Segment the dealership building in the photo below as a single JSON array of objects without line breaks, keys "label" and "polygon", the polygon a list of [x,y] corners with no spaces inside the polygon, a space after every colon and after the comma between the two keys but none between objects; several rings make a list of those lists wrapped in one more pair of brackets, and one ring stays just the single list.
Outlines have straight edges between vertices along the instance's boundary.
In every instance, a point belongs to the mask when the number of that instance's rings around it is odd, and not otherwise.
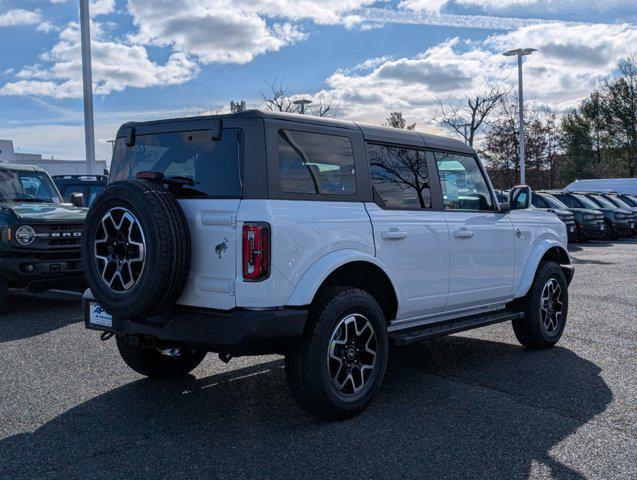
[{"label": "dealership building", "polygon": [[43,168],[51,175],[69,175],[90,173],[95,174],[103,174],[106,168],[106,161],[102,160],[95,161],[95,171],[91,172],[87,172],[87,162],[83,160],[60,160],[43,158],[41,154],[15,152],[13,140],[0,140],[0,164],[3,163],[23,165],[33,165]]}]

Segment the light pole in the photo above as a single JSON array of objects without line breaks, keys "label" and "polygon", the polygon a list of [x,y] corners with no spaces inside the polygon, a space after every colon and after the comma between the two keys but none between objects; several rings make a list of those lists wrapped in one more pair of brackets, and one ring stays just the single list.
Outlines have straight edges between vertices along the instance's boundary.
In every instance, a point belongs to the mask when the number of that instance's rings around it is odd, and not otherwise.
[{"label": "light pole", "polygon": [[95,168],[95,150],[94,127],[93,104],[92,81],[91,51],[90,38],[90,21],[88,0],[80,0],[81,49],[82,57],[83,91],[84,114],[85,148],[87,168],[87,173],[92,174]]},{"label": "light pole", "polygon": [[305,114],[306,106],[312,103],[312,101],[308,99],[301,99],[293,101],[293,104],[298,105],[300,105],[300,114]]},{"label": "light pole", "polygon": [[524,119],[523,79],[523,71],[522,67],[523,57],[531,54],[537,50],[533,48],[525,48],[523,49],[516,49],[505,52],[503,55],[508,57],[517,56],[518,60],[518,79],[519,101],[519,125],[520,123],[519,140],[520,183],[525,185],[525,137],[524,130],[525,126]]}]

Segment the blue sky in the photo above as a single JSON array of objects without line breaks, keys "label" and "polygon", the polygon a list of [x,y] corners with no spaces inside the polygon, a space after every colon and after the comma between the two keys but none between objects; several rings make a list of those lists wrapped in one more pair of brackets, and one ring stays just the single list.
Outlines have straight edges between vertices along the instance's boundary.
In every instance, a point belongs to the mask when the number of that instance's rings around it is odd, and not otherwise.
[{"label": "blue sky", "polygon": [[[583,1],[513,0],[165,0],[91,0],[97,150],[99,159],[110,156],[109,140],[124,121],[219,111],[233,99],[245,99],[249,106],[260,107],[260,96],[274,80],[283,81],[290,93],[334,100],[340,117],[379,123],[393,110],[400,110],[423,130],[437,131],[434,121],[436,102],[450,95],[462,96],[495,81],[515,86],[515,65],[500,53],[514,47],[535,47],[540,51],[525,62],[527,98],[560,112],[570,109],[589,92],[599,78],[612,74],[618,59],[637,53],[637,4],[632,0]],[[0,138],[13,139],[20,150],[64,158],[83,157],[81,82],[77,0],[0,0]]]}]

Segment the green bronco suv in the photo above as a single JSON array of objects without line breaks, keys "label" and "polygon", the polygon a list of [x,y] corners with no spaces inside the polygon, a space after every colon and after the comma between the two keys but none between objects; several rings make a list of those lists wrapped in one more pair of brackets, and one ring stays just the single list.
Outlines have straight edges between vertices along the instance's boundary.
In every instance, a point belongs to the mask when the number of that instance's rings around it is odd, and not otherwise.
[{"label": "green bronco suv", "polygon": [[4,308],[9,288],[28,288],[33,291],[41,291],[53,288],[72,288],[81,286],[83,282],[80,247],[81,234],[86,210],[77,206],[83,204],[81,193],[71,199],[72,204],[65,204],[53,182],[46,171],[37,167],[0,164],[0,310]]}]

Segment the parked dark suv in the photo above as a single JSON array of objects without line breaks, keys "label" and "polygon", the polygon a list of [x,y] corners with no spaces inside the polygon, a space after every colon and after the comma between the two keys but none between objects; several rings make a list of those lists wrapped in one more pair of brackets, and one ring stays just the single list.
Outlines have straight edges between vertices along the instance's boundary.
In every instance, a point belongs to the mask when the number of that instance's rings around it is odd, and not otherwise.
[{"label": "parked dark suv", "polygon": [[78,195],[72,197],[76,205],[63,203],[60,194],[46,171],[37,167],[0,164],[0,309],[5,305],[9,287],[28,287],[32,290],[39,291],[54,288],[74,287],[83,285],[80,245],[82,228],[87,209],[80,208],[82,198]]},{"label": "parked dark suv", "polygon": [[70,202],[71,195],[79,193],[83,195],[83,206],[88,207],[99,192],[101,192],[108,182],[108,177],[104,175],[56,175],[52,177],[64,200]]},{"label": "parked dark suv", "polygon": [[602,239],[606,237],[606,226],[604,220],[604,214],[597,209],[585,208],[578,206],[577,200],[567,197],[560,197],[561,192],[556,192],[542,191],[540,192],[534,192],[534,199],[540,197],[554,208],[559,208],[568,210],[573,214],[577,230],[577,241],[583,242],[593,239]]},{"label": "parked dark suv", "polygon": [[590,192],[585,192],[584,195],[601,209],[607,209],[613,211],[616,219],[620,220],[625,219],[625,223],[618,220],[616,228],[616,236],[622,237],[626,237],[634,235],[636,217],[635,213],[631,211],[630,207],[626,208],[618,205],[604,196],[603,194]]},{"label": "parked dark suv", "polygon": [[610,239],[625,235],[630,231],[630,225],[628,221],[628,212],[619,210],[615,208],[609,208],[601,207],[590,199],[584,194],[566,191],[549,192],[563,203],[572,208],[595,210],[599,211],[604,215],[605,229],[605,233],[604,238]]},{"label": "parked dark suv", "polygon": [[538,192],[533,192],[532,199],[532,206],[535,208],[550,211],[556,214],[561,221],[565,224],[567,230],[568,240],[569,243],[573,243],[578,241],[578,236],[574,213],[568,210],[569,209],[565,205],[549,195]]}]

